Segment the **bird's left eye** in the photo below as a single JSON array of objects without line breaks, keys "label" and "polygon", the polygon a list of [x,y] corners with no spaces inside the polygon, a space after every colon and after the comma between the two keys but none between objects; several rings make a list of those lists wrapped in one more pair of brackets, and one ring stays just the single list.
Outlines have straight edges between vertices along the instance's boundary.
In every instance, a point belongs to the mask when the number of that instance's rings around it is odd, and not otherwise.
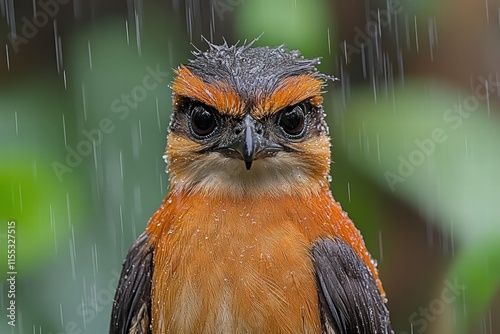
[{"label": "bird's left eye", "polygon": [[305,115],[303,107],[304,105],[300,104],[295,106],[289,107],[282,111],[278,121],[279,125],[287,135],[294,137],[298,137],[302,134],[305,127]]},{"label": "bird's left eye", "polygon": [[204,137],[210,135],[215,129],[217,124],[215,116],[211,110],[202,105],[197,105],[193,107],[191,115],[191,127],[194,133],[200,137]]}]

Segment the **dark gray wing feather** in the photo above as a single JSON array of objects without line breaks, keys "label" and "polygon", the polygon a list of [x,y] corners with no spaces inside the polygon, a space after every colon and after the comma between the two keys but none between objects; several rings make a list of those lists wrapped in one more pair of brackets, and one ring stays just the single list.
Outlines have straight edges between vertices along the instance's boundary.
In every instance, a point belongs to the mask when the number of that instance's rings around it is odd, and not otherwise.
[{"label": "dark gray wing feather", "polygon": [[148,243],[149,239],[149,234],[143,233],[134,243],[130,249],[123,265],[121,275],[115,295],[112,311],[109,334],[151,334],[151,289],[153,269],[153,247]]},{"label": "dark gray wing feather", "polygon": [[390,322],[389,313],[381,296],[377,285],[367,265],[358,256],[352,248],[340,239],[322,239],[313,244],[312,254],[316,278],[323,332],[327,333],[333,330],[335,334],[381,334],[392,333]]}]

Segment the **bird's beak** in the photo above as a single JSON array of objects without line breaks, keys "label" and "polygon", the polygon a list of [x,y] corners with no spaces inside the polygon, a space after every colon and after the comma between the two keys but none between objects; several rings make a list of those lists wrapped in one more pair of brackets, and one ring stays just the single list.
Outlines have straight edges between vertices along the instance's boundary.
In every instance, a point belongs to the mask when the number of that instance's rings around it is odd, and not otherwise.
[{"label": "bird's beak", "polygon": [[276,152],[284,150],[282,146],[267,139],[263,136],[262,130],[257,129],[257,125],[254,119],[248,114],[247,114],[236,128],[233,136],[228,144],[215,149],[228,157],[239,158],[245,162],[246,169],[249,171],[254,160],[268,156],[274,155]]}]

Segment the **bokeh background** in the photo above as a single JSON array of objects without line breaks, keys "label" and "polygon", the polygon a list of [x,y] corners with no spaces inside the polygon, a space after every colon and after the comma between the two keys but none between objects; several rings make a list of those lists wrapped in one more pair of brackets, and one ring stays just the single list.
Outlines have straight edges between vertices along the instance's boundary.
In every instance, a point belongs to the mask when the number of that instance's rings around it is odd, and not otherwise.
[{"label": "bokeh background", "polygon": [[[355,222],[377,262],[387,293],[395,333],[500,333],[500,0],[372,0],[368,1],[284,0],[191,0],[50,0],[28,1],[0,0],[0,308],[0,333],[106,333],[109,320],[113,294],[127,249],[143,229],[169,188],[163,156],[171,107],[170,84],[173,69],[190,58],[193,48],[206,49],[203,37],[216,43],[252,40],[263,33],[256,45],[281,45],[300,50],[305,57],[323,57],[319,69],[341,79],[328,85],[325,104],[332,137],[332,191]],[[7,325],[7,222],[15,219],[17,240],[16,327]]]}]

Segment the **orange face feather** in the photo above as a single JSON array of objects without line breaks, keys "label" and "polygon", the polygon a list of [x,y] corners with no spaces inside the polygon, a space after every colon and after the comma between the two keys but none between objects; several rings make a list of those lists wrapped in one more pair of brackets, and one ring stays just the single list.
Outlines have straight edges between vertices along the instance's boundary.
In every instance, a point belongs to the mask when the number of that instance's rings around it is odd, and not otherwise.
[{"label": "orange face feather", "polygon": [[197,100],[215,108],[222,114],[226,113],[235,115],[239,115],[243,113],[245,108],[244,102],[242,100],[237,94],[233,88],[226,83],[220,82],[213,84],[206,83],[199,77],[195,75],[188,69],[184,66],[182,66],[175,71],[177,77],[173,83],[172,88],[175,94],[174,101],[174,105],[176,97],[182,96]]},{"label": "orange face feather", "polygon": [[317,105],[321,105],[322,102],[321,91],[324,82],[313,75],[309,74],[307,75],[299,75],[301,76],[287,78],[283,80],[276,90],[269,95],[263,97],[257,101],[257,107],[254,112],[256,119],[278,111],[288,106],[294,105],[309,98],[313,99],[313,104]]}]

